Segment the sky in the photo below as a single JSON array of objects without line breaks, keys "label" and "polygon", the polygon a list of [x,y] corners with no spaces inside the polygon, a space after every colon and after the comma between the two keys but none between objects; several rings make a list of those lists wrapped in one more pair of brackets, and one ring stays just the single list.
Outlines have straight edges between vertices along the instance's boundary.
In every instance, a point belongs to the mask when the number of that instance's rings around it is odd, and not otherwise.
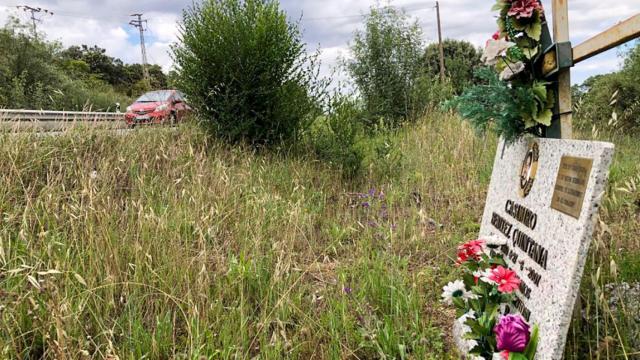
[{"label": "sky", "polygon": [[[169,52],[170,44],[178,39],[177,23],[181,17],[182,10],[192,4],[192,0],[31,0],[0,0],[0,23],[4,24],[12,14],[27,22],[31,14],[15,8],[19,4],[50,10],[54,15],[41,14],[37,29],[46,34],[48,39],[60,41],[64,46],[87,44],[105,48],[110,56],[117,57],[128,63],[141,62],[138,30],[128,24],[133,13],[143,13],[148,22],[148,29],[145,33],[149,62],[161,65],[166,72],[173,66]],[[409,17],[418,22],[423,32],[423,39],[426,45],[437,41],[435,2],[430,0],[399,0],[379,2],[375,0],[281,0],[281,5],[293,21],[301,19],[305,40],[310,51],[320,50],[323,75],[331,75],[338,80],[345,80],[347,76],[338,69],[339,59],[349,57],[349,44],[355,32],[363,28],[363,17],[371,6],[390,5],[404,9]],[[490,11],[493,0],[440,0],[443,37],[470,41],[479,48],[496,29],[495,14]],[[640,12],[640,0],[573,0],[569,3],[570,41],[575,45],[633,15]],[[576,65],[572,72],[572,83],[580,83],[590,76],[614,71],[620,68],[619,47]],[[543,5],[550,14],[551,0],[543,0]]]}]

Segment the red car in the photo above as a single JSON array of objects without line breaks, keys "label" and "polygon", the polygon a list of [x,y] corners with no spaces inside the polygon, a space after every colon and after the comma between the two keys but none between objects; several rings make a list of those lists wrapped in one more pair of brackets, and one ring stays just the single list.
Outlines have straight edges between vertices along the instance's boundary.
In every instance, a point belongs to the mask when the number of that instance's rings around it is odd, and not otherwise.
[{"label": "red car", "polygon": [[129,127],[134,127],[139,124],[167,123],[171,124],[175,124],[183,119],[183,117],[192,109],[185,103],[183,93],[176,90],[158,90],[148,92],[141,96],[131,105],[126,110],[125,119]]}]

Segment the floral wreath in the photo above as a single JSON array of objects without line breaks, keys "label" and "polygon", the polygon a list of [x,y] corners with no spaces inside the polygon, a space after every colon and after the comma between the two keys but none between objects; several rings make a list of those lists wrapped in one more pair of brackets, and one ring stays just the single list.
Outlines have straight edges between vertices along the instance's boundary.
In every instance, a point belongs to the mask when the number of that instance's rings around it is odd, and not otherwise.
[{"label": "floral wreath", "polygon": [[442,300],[445,304],[456,306],[458,319],[454,324],[454,333],[460,350],[464,352],[467,359],[514,360],[533,360],[536,354],[538,339],[538,327],[530,325],[521,314],[514,313],[515,290],[519,289],[521,281],[515,272],[507,267],[503,259],[497,251],[501,246],[506,245],[506,241],[495,237],[470,241],[458,247],[456,264],[464,268],[463,278],[447,284],[443,289]]},{"label": "floral wreath", "polygon": [[530,134],[539,136],[544,134],[544,128],[551,125],[555,96],[548,81],[544,80],[536,70],[535,64],[542,53],[541,37],[545,19],[542,5],[539,0],[498,0],[491,10],[500,12],[497,21],[498,29],[487,42],[481,60],[496,71],[482,69],[476,73],[481,83],[467,89],[462,95],[452,101],[452,105],[479,130],[484,131],[491,126],[495,132],[510,142],[526,134]]}]

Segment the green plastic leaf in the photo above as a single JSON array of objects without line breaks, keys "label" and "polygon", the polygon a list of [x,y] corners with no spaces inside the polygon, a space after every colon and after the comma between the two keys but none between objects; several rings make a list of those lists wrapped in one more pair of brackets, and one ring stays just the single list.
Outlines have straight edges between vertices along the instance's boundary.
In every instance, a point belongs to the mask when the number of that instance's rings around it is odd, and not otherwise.
[{"label": "green plastic leaf", "polygon": [[531,59],[535,57],[538,53],[538,49],[537,47],[535,48],[521,48],[523,52],[523,53],[527,59]]},{"label": "green plastic leaf", "polygon": [[453,297],[452,301],[453,303],[457,308],[464,309],[466,308],[466,306],[463,299],[460,297]]},{"label": "green plastic leaf", "polygon": [[534,40],[539,41],[542,33],[542,25],[540,21],[536,21],[525,28],[524,30],[527,35],[528,36]]},{"label": "green plastic leaf", "polygon": [[539,329],[537,325],[534,325],[534,326],[531,333],[530,340],[528,344],[523,353],[526,358],[531,360],[534,359],[537,349],[538,342],[539,338]]},{"label": "green plastic leaf", "polygon": [[550,126],[552,120],[553,114],[551,110],[552,109],[545,109],[545,110],[538,114],[535,118],[536,122],[537,122],[546,126]]},{"label": "green plastic leaf", "polygon": [[509,355],[509,360],[528,360],[526,356],[521,353],[510,352]]},{"label": "green plastic leaf", "polygon": [[493,6],[491,9],[491,11],[500,11],[508,5],[510,4],[503,0],[498,0]]}]

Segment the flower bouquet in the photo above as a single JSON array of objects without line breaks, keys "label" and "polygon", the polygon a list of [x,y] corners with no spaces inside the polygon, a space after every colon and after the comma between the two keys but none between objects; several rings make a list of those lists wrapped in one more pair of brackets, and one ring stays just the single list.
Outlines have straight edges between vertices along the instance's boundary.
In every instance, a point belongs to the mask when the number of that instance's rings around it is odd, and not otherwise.
[{"label": "flower bouquet", "polygon": [[458,318],[453,326],[459,349],[467,353],[467,358],[476,359],[532,360],[535,356],[538,339],[538,327],[529,325],[522,315],[510,312],[514,309],[514,292],[519,288],[521,281],[515,272],[507,267],[502,257],[498,254],[497,249],[506,244],[497,237],[470,241],[458,247],[456,264],[464,268],[464,274],[461,280],[452,281],[443,288],[442,300],[446,304],[456,306]]},{"label": "flower bouquet", "polygon": [[543,50],[541,43],[542,31],[544,24],[544,13],[540,0],[498,0],[492,9],[499,12],[497,23],[498,29],[486,43],[482,59],[489,68],[483,68],[476,73],[480,84],[465,89],[464,93],[448,104],[453,107],[479,131],[484,132],[490,127],[500,136],[504,137],[507,142],[511,142],[526,134],[537,136],[544,135],[544,129],[551,125],[555,100],[555,95],[551,88],[551,83],[542,78],[535,65]]}]

